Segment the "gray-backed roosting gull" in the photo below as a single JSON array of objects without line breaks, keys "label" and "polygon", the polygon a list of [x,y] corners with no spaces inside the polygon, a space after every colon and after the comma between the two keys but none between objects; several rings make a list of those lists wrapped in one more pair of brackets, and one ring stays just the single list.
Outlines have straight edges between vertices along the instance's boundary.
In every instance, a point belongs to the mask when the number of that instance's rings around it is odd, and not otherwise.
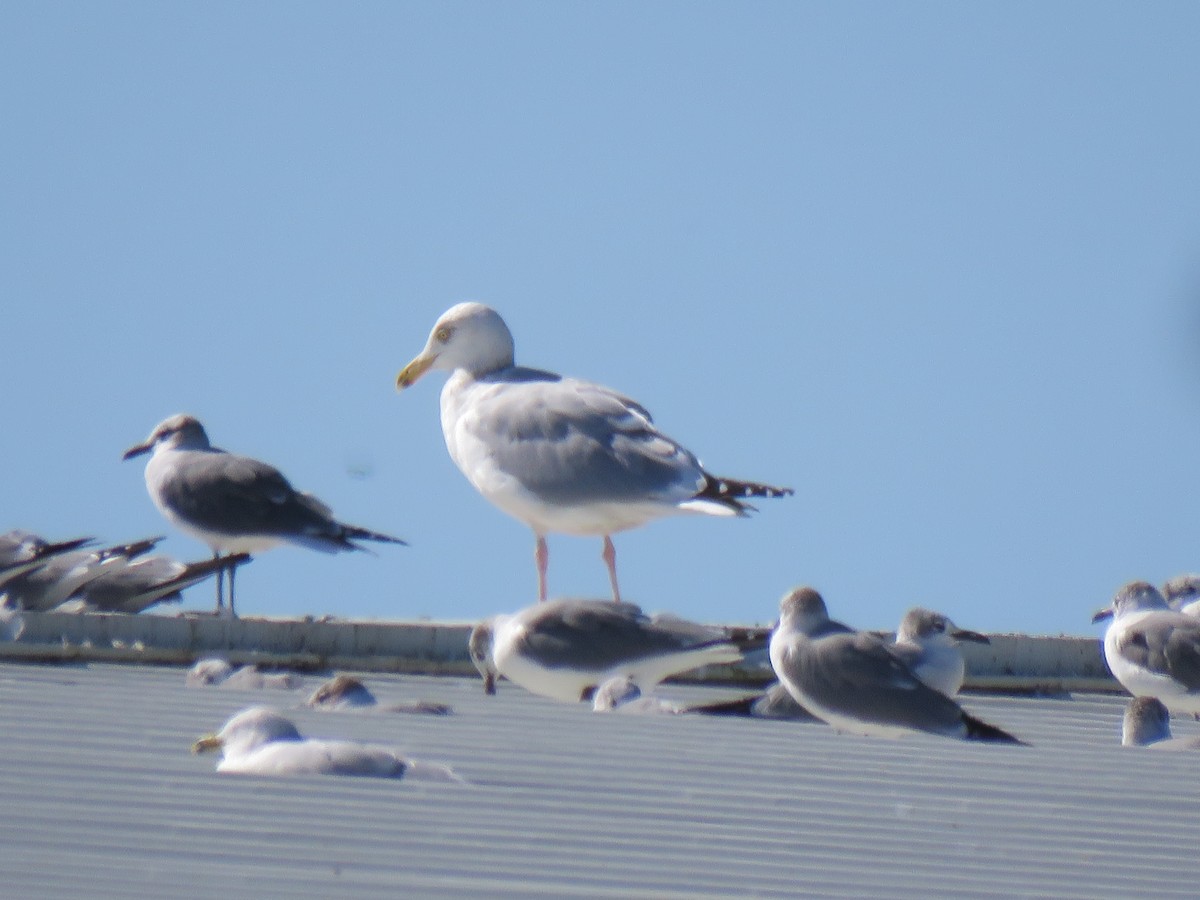
[{"label": "gray-backed roosting gull", "polygon": [[511,615],[498,615],[476,625],[469,639],[472,660],[483,676],[487,693],[492,693],[499,674],[535,694],[570,702],[590,700],[595,689],[610,678],[628,675],[638,687],[648,690],[669,676],[706,665],[737,662],[743,654],[725,632],[667,615],[647,616],[634,604],[615,604],[602,600],[559,600],[534,604]]},{"label": "gray-backed roosting gull", "polygon": [[1114,677],[1135,697],[1155,697],[1173,712],[1200,714],[1200,619],[1172,610],[1159,590],[1147,582],[1135,581],[1127,584],[1118,590],[1111,604],[1095,614],[1093,621],[1111,620],[1104,638],[1105,659]]},{"label": "gray-backed roosting gull", "polygon": [[803,707],[840,730],[852,733],[894,737],[918,731],[955,738],[1021,744],[1011,735],[966,713],[957,702],[922,682],[883,640],[869,633],[855,631],[829,618],[823,598],[813,589],[806,587],[790,591],[780,603],[780,622],[771,638],[770,657],[775,674]]},{"label": "gray-backed roosting gull", "polygon": [[0,588],[10,581],[38,568],[54,556],[72,551],[93,543],[93,539],[89,537],[54,543],[48,542],[37,534],[21,529],[16,529],[0,535]]},{"label": "gray-backed roosting gull", "polygon": [[921,681],[949,697],[955,696],[960,690],[965,678],[965,663],[959,641],[989,644],[990,640],[984,634],[959,628],[946,615],[923,608],[917,607],[909,610],[902,619],[891,651],[901,658]]}]

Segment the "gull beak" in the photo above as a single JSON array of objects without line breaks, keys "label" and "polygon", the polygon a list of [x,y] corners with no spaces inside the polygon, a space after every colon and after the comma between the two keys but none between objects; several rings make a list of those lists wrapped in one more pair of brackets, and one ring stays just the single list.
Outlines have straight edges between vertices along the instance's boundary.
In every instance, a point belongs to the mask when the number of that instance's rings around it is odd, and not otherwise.
[{"label": "gull beak", "polygon": [[218,750],[223,746],[223,742],[221,738],[215,734],[211,734],[200,738],[191,746],[191,752],[195,754]]},{"label": "gull beak", "polygon": [[956,629],[950,632],[950,636],[956,640],[973,642],[983,644],[990,644],[990,639],[985,635],[977,632],[961,629]]},{"label": "gull beak", "polygon": [[402,390],[412,385],[427,372],[437,359],[437,355],[427,352],[420,355],[403,368],[397,377],[396,382],[397,390]]},{"label": "gull beak", "polygon": [[1114,611],[1112,607],[1106,607],[1096,612],[1092,618],[1092,622],[1094,623],[1107,620],[1113,617]]},{"label": "gull beak", "polygon": [[153,447],[153,442],[147,442],[132,447],[125,451],[122,456],[122,460],[127,460],[146,453],[150,451]]},{"label": "gull beak", "polygon": [[496,695],[496,679],[495,675],[491,673],[487,673],[484,677],[484,690],[486,695]]}]

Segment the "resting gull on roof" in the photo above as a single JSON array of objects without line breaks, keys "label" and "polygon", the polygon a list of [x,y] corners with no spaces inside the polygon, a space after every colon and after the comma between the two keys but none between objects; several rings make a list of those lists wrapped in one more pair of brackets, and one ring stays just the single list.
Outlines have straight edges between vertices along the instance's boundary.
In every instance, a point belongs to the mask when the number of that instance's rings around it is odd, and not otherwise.
[{"label": "resting gull on roof", "polygon": [[1104,638],[1105,659],[1114,677],[1135,697],[1155,697],[1173,712],[1200,714],[1200,619],[1170,609],[1164,597],[1152,584],[1136,580],[1120,587],[1111,604],[1093,615],[1093,622],[1111,619]]},{"label": "resting gull on roof", "polygon": [[987,644],[991,642],[984,634],[959,628],[943,614],[915,606],[905,614],[897,631],[895,642],[891,647],[892,652],[903,660],[921,681],[949,697],[955,696],[961,688],[965,677],[965,664],[959,641]]},{"label": "resting gull on roof", "polygon": [[234,715],[217,733],[200,738],[192,747],[194,753],[221,750],[223,757],[216,767],[218,772],[278,776],[301,775],[335,775],[392,778],[412,778],[461,783],[462,779],[447,767],[408,759],[389,748],[345,740],[304,738],[291,720],[268,708],[253,707]]},{"label": "resting gull on roof", "polygon": [[25,574],[41,566],[49,559],[57,555],[75,550],[93,543],[93,538],[80,538],[51,544],[38,535],[21,529],[15,529],[0,535],[0,590],[8,582]]},{"label": "resting gull on roof", "polygon": [[82,548],[55,554],[46,558],[43,564],[6,583],[0,592],[6,595],[8,604],[25,610],[50,611],[66,602],[88,583],[108,573],[122,569],[154,547],[163,538],[156,537],[102,548]]},{"label": "resting gull on roof", "polygon": [[472,660],[483,676],[487,693],[492,693],[499,674],[535,694],[570,702],[590,700],[595,689],[610,678],[628,675],[638,687],[649,690],[669,676],[706,665],[740,661],[742,653],[723,631],[669,616],[647,616],[633,604],[615,604],[600,600],[558,600],[529,606],[511,615],[498,615],[476,625],[468,641]]},{"label": "resting gull on roof", "polygon": [[1200,617],[1200,574],[1189,573],[1173,577],[1164,583],[1161,591],[1169,606],[1173,609],[1188,615]]},{"label": "resting gull on roof", "polygon": [[306,706],[323,711],[368,710],[384,713],[405,713],[439,715],[446,715],[452,712],[452,708],[445,704],[417,700],[381,705],[367,686],[356,677],[345,674],[338,674],[320,685],[305,701]]},{"label": "resting gull on roof", "polygon": [[1165,705],[1154,697],[1136,697],[1130,700],[1123,717],[1122,738],[1122,746],[1144,746],[1159,750],[1200,750],[1200,737],[1194,736],[1177,738],[1172,736],[1170,725],[1170,715]]},{"label": "resting gull on roof", "polygon": [[222,570],[229,570],[249,560],[248,555],[240,554],[188,563],[183,563],[165,555],[158,554],[139,558],[121,567],[110,567],[75,591],[72,599],[80,601],[86,610],[121,612],[132,614],[139,613],[158,603],[182,601],[182,591]]},{"label": "resting gull on roof", "polygon": [[918,731],[955,738],[1021,744],[1015,737],[966,713],[957,702],[922,682],[883,640],[868,633],[855,631],[829,617],[824,601],[814,589],[805,586],[789,592],[780,603],[780,622],[771,638],[770,657],[775,674],[802,706],[838,729],[852,733],[894,737]]}]

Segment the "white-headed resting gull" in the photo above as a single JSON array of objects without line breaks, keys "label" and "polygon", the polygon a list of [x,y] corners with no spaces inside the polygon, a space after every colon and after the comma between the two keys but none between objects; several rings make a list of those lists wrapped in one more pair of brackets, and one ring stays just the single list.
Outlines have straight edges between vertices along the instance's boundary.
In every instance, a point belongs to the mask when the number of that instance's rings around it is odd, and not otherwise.
[{"label": "white-headed resting gull", "polygon": [[780,604],[780,622],[771,638],[770,659],[777,677],[803,707],[843,732],[894,737],[921,732],[963,739],[1022,744],[1015,737],[966,713],[956,701],[922,683],[882,639],[866,632],[857,632],[829,618],[824,600],[813,588],[801,587],[786,594]]},{"label": "white-headed resting gull", "polygon": [[1171,733],[1169,712],[1159,699],[1148,697],[1136,697],[1130,700],[1123,717],[1122,746],[1145,746],[1160,750],[1193,750],[1200,749],[1200,736],[1174,738]]},{"label": "white-headed resting gull", "polygon": [[593,694],[593,710],[597,712],[615,712],[645,714],[663,714],[676,715],[689,711],[684,706],[665,699],[651,695],[644,695],[632,678],[627,675],[620,675],[609,679],[600,684]]},{"label": "white-headed resting gull", "polygon": [[218,772],[227,773],[280,776],[303,775],[336,775],[393,778],[412,778],[461,783],[462,779],[445,766],[406,759],[392,749],[347,740],[303,738],[291,720],[266,707],[252,707],[232,716],[217,733],[200,738],[192,747],[194,753],[221,750],[223,757],[216,767]]},{"label": "white-headed resting gull", "polygon": [[156,537],[102,548],[82,548],[55,554],[46,558],[43,564],[6,583],[0,593],[4,593],[8,605],[27,610],[44,611],[52,610],[69,600],[83,586],[107,573],[125,568],[128,564],[153,548],[163,538]]},{"label": "white-headed resting gull", "polygon": [[235,690],[257,690],[270,689],[293,690],[300,686],[300,679],[292,672],[265,672],[259,669],[257,664],[249,664],[236,668],[226,659],[219,657],[206,657],[197,661],[188,672],[185,679],[186,686],[193,687],[217,686]]},{"label": "white-headed resting gull", "polygon": [[41,566],[49,559],[59,554],[70,552],[93,543],[93,538],[80,538],[62,542],[50,543],[37,534],[20,529],[15,529],[0,535],[0,590],[3,590],[5,584]]},{"label": "white-headed resting gull", "polygon": [[751,509],[746,498],[788,496],[792,489],[712,476],[691,452],[658,430],[644,406],[601,385],[514,365],[514,339],[501,317],[492,308],[473,302],[454,305],[436,322],[424,350],[397,375],[397,389],[408,388],[431,368],[452,372],[441,393],[441,424],[449,454],[471,484],[489,501],[534,530],[539,600],[547,600],[548,533],[603,536],[603,554],[615,601],[620,600],[611,535],[671,514],[690,513],[743,517]]},{"label": "white-headed resting gull", "polygon": [[895,641],[891,648],[893,653],[901,658],[921,681],[949,697],[957,696],[965,677],[965,664],[959,641],[987,644],[991,642],[984,634],[959,628],[945,615],[918,606],[907,611],[898,628]]},{"label": "white-headed resting gull", "polygon": [[598,600],[557,600],[531,605],[512,615],[497,615],[474,626],[469,642],[471,657],[484,679],[485,691],[493,694],[499,674],[535,694],[569,702],[589,701],[597,687],[610,678],[627,675],[638,687],[649,690],[669,676],[706,665],[737,662],[743,654],[725,632],[670,616],[645,616],[637,606]]},{"label": "white-headed resting gull", "polygon": [[368,710],[386,713],[406,713],[440,715],[449,715],[453,711],[448,705],[423,701],[413,701],[384,705],[380,705],[374,695],[360,679],[346,674],[338,674],[319,686],[305,702],[305,706],[324,711]]},{"label": "white-headed resting gull", "polygon": [[[211,447],[204,427],[195,417],[180,414],[169,417],[157,425],[145,442],[130,448],[122,455],[125,460],[152,451],[145,470],[146,487],[156,507],[173,526],[209,546],[215,559],[223,554],[255,554],[287,542],[326,552],[364,549],[354,541],[367,540],[404,544],[403,540],[335,520],[329,507],[310,494],[297,491],[277,468],[259,460]],[[234,569],[229,570],[229,615],[234,615]],[[222,571],[217,572],[217,613],[223,612]]]},{"label": "white-headed resting gull", "polygon": [[1183,574],[1172,578],[1165,582],[1162,589],[1163,595],[1171,608],[1188,615],[1200,618],[1200,574]]},{"label": "white-headed resting gull", "polygon": [[1200,619],[1170,609],[1164,597],[1152,584],[1136,580],[1120,587],[1111,604],[1093,615],[1093,622],[1111,619],[1104,638],[1105,659],[1112,674],[1131,695],[1157,698],[1173,712],[1200,714]]}]

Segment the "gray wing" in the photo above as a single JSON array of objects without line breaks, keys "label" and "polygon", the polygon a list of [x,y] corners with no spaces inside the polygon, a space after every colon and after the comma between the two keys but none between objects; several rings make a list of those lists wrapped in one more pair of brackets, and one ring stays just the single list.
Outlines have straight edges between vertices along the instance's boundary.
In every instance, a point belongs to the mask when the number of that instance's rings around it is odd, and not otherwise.
[{"label": "gray wing", "polygon": [[0,572],[16,565],[35,562],[39,557],[39,551],[46,543],[41,537],[31,532],[15,529],[0,535]]},{"label": "gray wing", "polygon": [[964,731],[964,712],[958,704],[922,683],[880,640],[871,635],[859,632],[834,634],[808,643],[800,652],[786,654],[787,675],[818,705],[850,718],[942,734],[961,736]]},{"label": "gray wing", "polygon": [[126,566],[106,571],[76,591],[75,595],[95,609],[136,614],[157,603],[179,601],[183,590],[209,577],[220,569],[231,568],[248,560],[248,556],[240,555],[185,564],[166,556],[144,557]]},{"label": "gray wing", "polygon": [[4,591],[13,603],[27,610],[49,610],[61,604],[74,594],[79,587],[96,578],[106,571],[122,568],[126,565],[127,551],[136,545],[119,545],[97,551],[82,549],[58,553],[45,558],[44,562],[5,584]]},{"label": "gray wing", "polygon": [[1200,620],[1180,613],[1164,611],[1144,618],[1131,628],[1126,629],[1118,647],[1119,653],[1128,660],[1153,672],[1168,675],[1191,691],[1200,691]]},{"label": "gray wing", "polygon": [[518,651],[548,668],[576,668],[592,670],[605,670],[627,661],[725,643],[727,639],[697,633],[695,623],[684,623],[685,627],[677,625],[670,619],[654,621],[632,604],[585,600],[543,602],[528,610],[524,617],[527,630]]},{"label": "gray wing", "polygon": [[497,466],[531,491],[550,502],[567,503],[640,499],[679,501],[693,497],[705,485],[705,476],[695,456],[656,429],[648,412],[636,402],[599,385],[527,369],[505,369],[480,383],[501,383],[504,387],[478,406],[478,418],[468,424],[477,439],[486,443]]},{"label": "gray wing", "polygon": [[404,774],[408,764],[393,752],[384,748],[361,745],[346,741],[314,741],[325,755],[322,771],[328,774],[357,776],[401,778]]},{"label": "gray wing", "polygon": [[178,589],[171,584],[184,570],[184,565],[164,556],[153,556],[104,572],[77,590],[72,596],[83,600],[92,608],[108,611],[121,611],[127,602],[134,601],[148,593],[154,596],[150,603],[168,599],[172,593],[178,594]]},{"label": "gray wing", "polygon": [[341,530],[326,506],[310,495],[296,491],[278,469],[258,460],[216,450],[195,450],[180,454],[170,475],[161,485],[161,500],[184,519],[205,530],[230,535],[248,534],[329,537],[337,541]]},{"label": "gray wing", "polygon": [[21,576],[39,568],[56,555],[71,552],[94,543],[92,538],[82,538],[56,543],[49,543],[34,533],[18,529],[0,535],[0,587]]}]

